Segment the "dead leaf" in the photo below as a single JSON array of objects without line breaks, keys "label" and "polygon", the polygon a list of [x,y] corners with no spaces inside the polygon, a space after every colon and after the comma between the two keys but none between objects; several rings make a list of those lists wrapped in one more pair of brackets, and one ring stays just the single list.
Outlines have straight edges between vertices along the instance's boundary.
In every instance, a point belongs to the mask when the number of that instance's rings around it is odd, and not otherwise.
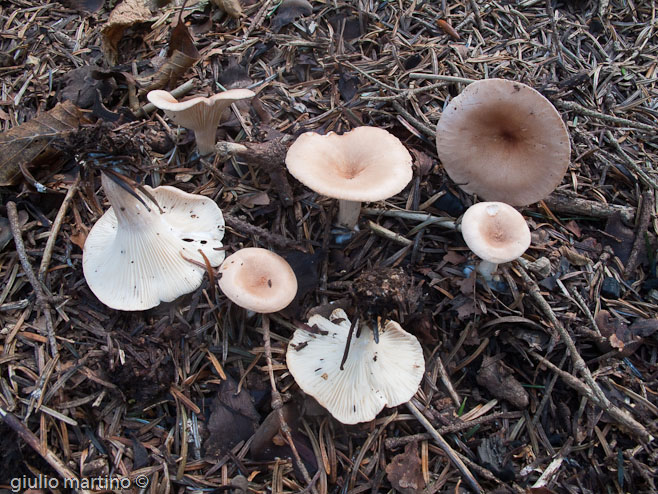
[{"label": "dead leaf", "polygon": [[459,34],[450,23],[443,19],[437,19],[437,24],[441,29],[443,31],[455,40],[458,41],[462,39]]},{"label": "dead leaf", "polygon": [[241,441],[245,441],[250,438],[256,429],[256,425],[259,421],[260,417],[254,406],[250,395],[244,388],[236,395],[237,385],[234,379],[229,376],[227,380],[221,382],[217,396],[211,404],[211,414],[207,425],[209,434],[204,443],[206,455],[217,458],[223,456],[234,446]]},{"label": "dead leaf", "polygon": [[603,337],[608,339],[609,344],[598,344],[600,352],[607,352],[615,348],[619,350],[621,356],[626,357],[635,352],[643,342],[645,338],[655,333],[658,329],[658,319],[638,319],[629,326],[622,320],[615,317],[607,310],[600,310],[595,317],[595,321]]},{"label": "dead leaf", "polygon": [[106,78],[101,80],[94,78],[93,71],[98,71],[100,67],[92,65],[77,68],[70,71],[63,76],[62,81],[64,88],[61,92],[61,99],[64,101],[70,101],[80,108],[88,108],[92,107],[97,96],[95,91],[99,90],[103,99],[111,95],[117,86],[113,78]]},{"label": "dead leaf", "polygon": [[452,251],[448,251],[448,253],[443,256],[443,260],[453,265],[459,265],[465,262],[466,261],[466,257],[462,255],[455,251],[450,250]]},{"label": "dead leaf", "polygon": [[358,91],[359,87],[359,80],[357,76],[342,73],[339,78],[338,85],[338,89],[340,94],[343,101],[348,102],[352,100],[356,95]]},{"label": "dead leaf", "polygon": [[276,33],[285,26],[295,21],[299,17],[303,17],[311,14],[313,10],[312,4],[305,0],[283,0],[283,1],[277,10],[271,25],[272,31]]},{"label": "dead leaf", "polygon": [[411,148],[410,150],[414,157],[414,166],[418,172],[421,177],[428,175],[431,171],[434,164],[432,158],[424,152]]},{"label": "dead leaf", "polygon": [[65,137],[77,130],[82,120],[82,111],[69,101],[58,104],[47,112],[39,114],[34,118],[20,125],[0,134],[0,186],[15,185],[19,180],[21,173],[20,167],[28,165],[43,152],[50,150],[50,145],[55,139]]},{"label": "dead leaf", "polygon": [[151,82],[143,91],[145,93],[153,90],[165,88],[170,89],[176,86],[178,80],[199,60],[200,56],[190,33],[181,18],[171,32],[167,55],[169,57],[153,76]]},{"label": "dead leaf", "polygon": [[246,194],[241,195],[238,199],[238,203],[248,208],[252,208],[255,206],[265,206],[270,204],[270,200],[268,194],[263,191],[258,192]]},{"label": "dead leaf", "polygon": [[581,254],[572,249],[565,245],[565,246],[560,247],[559,251],[572,265],[577,266],[584,266],[590,263],[591,261],[588,257]]},{"label": "dead leaf", "polygon": [[102,48],[104,56],[110,65],[115,65],[118,57],[118,44],[123,36],[125,30],[138,24],[149,22],[153,16],[150,8],[151,0],[124,0],[114,7],[102,31]]},{"label": "dead leaf", "polygon": [[632,248],[635,236],[633,230],[625,226],[622,222],[621,213],[616,213],[609,217],[606,223],[605,231],[608,235],[604,236],[602,243],[606,246],[610,246],[615,254],[621,261],[624,265],[628,261]]},{"label": "dead leaf", "polygon": [[391,485],[395,490],[404,494],[415,494],[421,492],[426,486],[422,471],[421,462],[418,452],[418,446],[415,441],[406,445],[403,453],[396,455],[386,467],[387,478]]},{"label": "dead leaf", "polygon": [[242,7],[239,0],[212,0],[215,5],[216,5],[228,15],[234,18],[240,18],[242,14]]},{"label": "dead leaf", "polygon": [[566,229],[572,233],[575,237],[580,238],[582,232],[578,224],[573,220],[571,220],[564,225]]},{"label": "dead leaf", "polygon": [[491,357],[485,356],[476,378],[477,383],[488,390],[494,397],[505,400],[517,408],[523,409],[527,407],[529,403],[529,396],[527,392],[523,387],[509,371],[505,368],[497,357]]},{"label": "dead leaf", "polygon": [[61,3],[66,6],[74,9],[79,11],[83,11],[91,13],[97,12],[104,5],[104,0],[60,0],[60,4]]}]

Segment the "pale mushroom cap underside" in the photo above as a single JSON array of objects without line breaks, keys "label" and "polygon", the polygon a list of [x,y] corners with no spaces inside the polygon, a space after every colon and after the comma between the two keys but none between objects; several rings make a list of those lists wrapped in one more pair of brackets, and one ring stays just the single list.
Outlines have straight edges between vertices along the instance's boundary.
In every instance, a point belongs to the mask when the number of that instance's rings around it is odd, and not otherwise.
[{"label": "pale mushroom cap underside", "polygon": [[482,202],[472,206],[465,212],[461,222],[462,235],[468,247],[481,259],[498,264],[508,262],[519,258],[527,249],[531,242],[531,236],[527,223],[521,214],[515,209],[507,204],[500,202]]},{"label": "pale mushroom cap underside", "polygon": [[307,325],[318,327],[318,335],[303,329],[296,330],[287,350],[287,365],[296,382],[304,392],[312,396],[338,420],[348,425],[373,420],[384,407],[393,407],[409,401],[417,391],[426,367],[421,347],[416,338],[402,329],[398,323],[388,320],[380,330],[379,343],[375,343],[372,331],[366,326],[362,326],[359,338],[354,331],[344,370],[339,370],[350,326],[350,322],[342,309],[335,309],[329,320],[319,315],[311,316]]},{"label": "pale mushroom cap underside", "polygon": [[110,183],[104,177],[103,184],[106,191],[110,188],[120,197],[117,207],[122,208],[119,220],[113,206],[96,223],[86,239],[83,256],[83,269],[88,285],[101,302],[114,309],[130,311],[150,309],[162,302],[172,301],[184,294],[192,292],[200,286],[205,272],[205,261],[199,250],[203,252],[212,266],[219,266],[225,255],[221,242],[224,235],[224,220],[220,209],[211,199],[191,194],[166,186],[156,188],[144,187],[154,196],[162,211],[140,194],[150,208],[150,212],[140,203],[123,191],[116,191],[116,184]]},{"label": "pale mushroom cap underside", "polygon": [[207,126],[216,126],[220,120],[222,112],[233,103],[240,100],[254,97],[256,93],[247,89],[234,89],[215,94],[210,97],[196,97],[180,102],[168,92],[163,90],[150,91],[147,95],[148,100],[158,108],[163,110],[174,123],[197,131]]},{"label": "pale mushroom cap underside", "polygon": [[468,193],[473,193],[486,200],[504,202],[514,205],[528,205],[545,198],[559,185],[568,168],[570,157],[570,143],[567,130],[559,114],[552,104],[537,91],[521,83],[500,79],[488,79],[472,83],[446,107],[438,123],[436,140],[438,154],[448,174],[455,183]]},{"label": "pale mushroom cap underside", "polygon": [[286,260],[277,254],[262,248],[246,248],[238,251],[226,258],[220,268],[221,277],[218,283],[221,290],[229,299],[241,307],[260,313],[272,313],[283,309],[291,303],[297,292],[297,280],[294,272]]},{"label": "pale mushroom cap underside", "polygon": [[316,192],[328,197],[358,202],[375,201],[383,200],[400,193],[412,178],[412,157],[399,139],[385,130],[374,127],[358,127],[341,135],[330,132],[324,136],[310,131],[299,136],[289,149],[286,158],[286,164],[290,173],[298,180]]}]

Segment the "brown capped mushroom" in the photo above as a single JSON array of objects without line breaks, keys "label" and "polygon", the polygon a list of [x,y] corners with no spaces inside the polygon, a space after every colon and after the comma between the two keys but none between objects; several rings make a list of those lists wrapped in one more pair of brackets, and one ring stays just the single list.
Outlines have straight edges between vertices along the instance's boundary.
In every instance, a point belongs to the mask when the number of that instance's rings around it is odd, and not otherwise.
[{"label": "brown capped mushroom", "polygon": [[159,90],[150,91],[147,95],[148,100],[156,107],[163,110],[168,117],[176,124],[185,127],[194,131],[198,149],[200,154],[209,154],[214,152],[215,138],[216,131],[223,111],[233,103],[237,101],[254,97],[256,93],[247,89],[232,89],[214,95],[210,97],[197,97],[180,102],[167,91]]},{"label": "brown capped mushroom", "polygon": [[451,179],[465,191],[489,201],[499,201],[518,206],[531,204],[548,196],[560,183],[569,165],[570,153],[570,143],[567,130],[559,114],[552,104],[537,91],[522,83],[501,79],[488,79],[472,83],[445,108],[437,126],[436,143],[439,157]]},{"label": "brown capped mushroom", "polygon": [[412,177],[412,157],[399,139],[383,129],[365,126],[356,128],[341,135],[330,132],[324,136],[310,131],[299,136],[289,149],[286,158],[286,164],[289,171],[295,178],[316,192],[328,197],[339,199],[338,224],[351,229],[357,224],[362,202],[380,201],[389,198],[403,190]]}]

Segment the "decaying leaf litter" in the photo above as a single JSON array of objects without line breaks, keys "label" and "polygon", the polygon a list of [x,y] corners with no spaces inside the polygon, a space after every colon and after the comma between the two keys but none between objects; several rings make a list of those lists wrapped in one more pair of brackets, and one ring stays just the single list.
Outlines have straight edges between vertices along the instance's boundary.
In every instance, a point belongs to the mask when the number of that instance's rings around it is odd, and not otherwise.
[{"label": "decaying leaf litter", "polygon": [[[655,492],[656,378],[656,173],[656,7],[649,2],[582,1],[566,2],[310,2],[219,2],[158,6],[142,0],[123,0],[132,16],[121,14],[121,3],[4,1],[0,5],[0,130],[2,197],[0,232],[1,405],[4,414],[0,484],[22,475],[147,476],[153,489],[213,489],[223,486],[254,491],[377,492],[454,492],[471,486],[435,441],[443,438],[483,490],[494,492]],[[81,248],[89,228],[106,210],[98,170],[110,166],[151,186],[170,185],[214,199],[226,214],[228,250],[252,246],[271,248],[289,259],[303,287],[293,304],[265,325],[234,307],[208,282],[191,295],[140,314],[108,310],[92,295],[82,276]],[[470,82],[487,76],[526,82],[551,100],[567,124],[572,143],[571,166],[560,187],[547,200],[522,210],[531,225],[532,243],[524,258],[503,270],[508,291],[492,292],[463,271],[474,260],[453,224],[473,200],[449,180],[437,158],[433,130],[444,106]],[[296,324],[336,301],[350,313],[394,318],[422,341],[428,371],[410,408],[385,409],[372,424],[341,425],[300,392],[285,367],[285,346]],[[308,190],[277,167],[294,137],[307,130],[344,132],[360,125],[379,126],[395,134],[414,156],[414,179],[400,195],[364,209],[360,230],[351,240],[332,233],[335,203]],[[258,94],[251,104],[236,109],[219,127],[218,139],[243,145],[200,160],[192,136],[148,107],[145,95],[154,83],[180,97],[248,87]]]}]

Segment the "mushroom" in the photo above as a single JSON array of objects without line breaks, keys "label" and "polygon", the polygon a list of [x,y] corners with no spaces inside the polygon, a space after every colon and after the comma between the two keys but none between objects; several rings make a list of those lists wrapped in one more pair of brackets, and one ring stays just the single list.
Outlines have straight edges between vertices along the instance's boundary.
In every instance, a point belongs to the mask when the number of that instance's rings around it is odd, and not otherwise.
[{"label": "mushroom", "polygon": [[223,112],[227,108],[233,103],[238,101],[255,97],[255,93],[247,89],[232,89],[214,95],[210,97],[197,97],[180,102],[168,92],[163,90],[150,91],[147,95],[148,100],[156,107],[163,110],[168,117],[176,124],[185,127],[194,131],[199,153],[203,155],[213,153],[214,151],[216,130]]},{"label": "mushroom", "polygon": [[289,171],[295,178],[316,192],[339,200],[338,224],[352,230],[357,223],[362,202],[384,200],[402,191],[412,177],[412,157],[400,140],[385,130],[374,127],[365,126],[356,128],[342,135],[331,132],[325,135],[309,132],[302,134],[289,148],[286,158],[286,164]]},{"label": "mushroom", "polygon": [[222,276],[218,283],[220,288],[229,299],[239,306],[258,313],[265,314],[276,312],[285,308],[291,303],[297,292],[297,279],[291,267],[281,256],[262,248],[244,248],[227,257],[221,266],[219,271]]},{"label": "mushroom", "polygon": [[387,321],[379,331],[379,343],[375,343],[373,331],[364,325],[352,336],[347,358],[341,371],[341,365],[351,325],[343,309],[335,309],[328,320],[320,315],[314,315],[309,319],[307,328],[296,329],[288,348],[286,356],[288,369],[302,390],[312,396],[338,420],[348,425],[373,420],[384,407],[393,407],[409,401],[417,391],[424,373],[425,365],[422,349],[416,337],[403,330],[397,322]]},{"label": "mushroom", "polygon": [[510,205],[500,202],[483,202],[471,206],[464,214],[461,221],[461,229],[462,235],[467,245],[482,261],[477,269],[487,281],[491,281],[499,263],[509,262],[518,258],[529,248],[531,237],[527,223],[521,214]]},{"label": "mushroom", "polygon": [[[169,186],[153,188],[144,185],[145,194],[135,191],[134,195],[106,174],[102,174],[102,186],[112,207],[96,222],[86,239],[83,251],[83,272],[88,285],[101,302],[114,309],[132,311],[149,309],[163,301],[169,302],[200,287],[205,270],[205,257],[212,266],[219,266],[225,255],[222,244],[225,229],[222,212],[214,201],[203,196],[190,194]],[[149,195],[156,200],[156,205],[149,199]]]},{"label": "mushroom", "polygon": [[436,142],[438,154],[449,176],[465,191],[489,201],[500,201],[519,206],[531,204],[548,196],[560,183],[569,165],[570,153],[570,143],[567,130],[559,114],[552,104],[537,91],[521,83],[500,79],[488,79],[472,83],[445,108],[437,126]]}]

